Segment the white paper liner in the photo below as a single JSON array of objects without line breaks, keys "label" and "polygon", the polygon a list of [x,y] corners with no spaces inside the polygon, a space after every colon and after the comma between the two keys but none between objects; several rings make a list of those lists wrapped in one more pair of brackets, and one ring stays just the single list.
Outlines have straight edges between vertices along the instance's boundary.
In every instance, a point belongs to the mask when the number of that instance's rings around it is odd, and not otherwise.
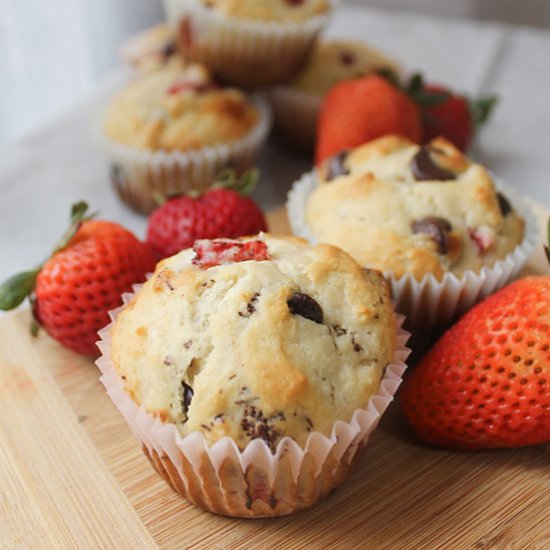
[{"label": "white paper liner", "polygon": [[258,96],[253,96],[251,100],[259,112],[260,116],[258,123],[249,133],[239,140],[230,143],[210,146],[188,151],[157,151],[139,150],[110,140],[101,133],[103,145],[111,164],[111,179],[119,196],[134,209],[143,213],[150,213],[157,205],[153,198],[155,192],[164,195],[176,194],[193,190],[202,190],[208,188],[222,169],[229,166],[234,168],[240,173],[253,165],[258,152],[265,141],[271,126],[271,112],[265,100]]},{"label": "white paper liner", "polygon": [[[245,87],[261,87],[284,82],[296,74],[309,54],[317,36],[326,24],[332,11],[308,19],[302,23],[252,21],[229,17],[206,7],[198,0],[164,0],[165,8],[168,19],[175,27],[179,35],[180,49],[187,59],[202,62],[228,83]],[[339,0],[331,0],[333,10],[336,6]],[[182,22],[186,36],[181,37]]]},{"label": "white paper liner", "polygon": [[[525,235],[523,241],[502,260],[498,260],[491,266],[485,266],[478,272],[468,271],[460,278],[448,271],[439,282],[431,273],[419,281],[409,272],[397,280],[391,271],[383,273],[391,284],[392,294],[398,312],[406,316],[409,328],[421,331],[428,331],[434,327],[447,325],[455,318],[468,310],[476,303],[504,286],[515,278],[533,252],[538,240],[537,222],[529,207],[514,190],[497,180],[496,187],[505,193],[516,210],[525,221]],[[287,208],[288,217],[292,232],[315,245],[316,241],[306,222],[305,214],[308,197],[316,189],[318,182],[315,172],[305,174],[293,186],[288,195]]]},{"label": "white paper liner", "polygon": [[280,138],[290,146],[300,151],[309,153],[313,151],[316,139],[318,117],[323,100],[323,96],[313,94],[287,86],[277,86],[265,92],[265,96],[269,103],[273,113],[275,130]]},{"label": "white paper liner", "polygon": [[[327,495],[338,484],[344,480],[354,461],[358,459],[370,436],[400,385],[406,366],[404,362],[411,351],[405,346],[410,335],[402,329],[404,318],[396,314],[396,346],[391,363],[386,367],[378,391],[372,396],[364,409],[357,409],[349,422],[337,421],[329,437],[317,432],[311,432],[303,449],[291,438],[285,437],[279,442],[274,455],[263,440],[253,439],[242,452],[231,438],[226,437],[209,446],[202,433],[194,432],[182,438],[174,424],[164,423],[136,404],[124,389],[123,382],[112,365],[110,353],[111,329],[118,314],[132,299],[134,293],[123,294],[124,305],[110,313],[112,322],[99,332],[101,356],[96,363],[102,373],[101,380],[113,402],[122,414],[158,473],[179,493],[193,503],[209,511],[225,515],[244,517],[265,517],[283,515],[312,506]],[[133,292],[137,292],[142,285],[136,285]]]}]

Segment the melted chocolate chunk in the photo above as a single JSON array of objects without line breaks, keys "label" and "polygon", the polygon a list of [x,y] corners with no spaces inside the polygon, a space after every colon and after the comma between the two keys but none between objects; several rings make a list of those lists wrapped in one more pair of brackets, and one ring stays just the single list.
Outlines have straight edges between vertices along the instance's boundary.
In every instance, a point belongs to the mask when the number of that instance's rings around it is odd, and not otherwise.
[{"label": "melted chocolate chunk", "polygon": [[513,210],[508,200],[502,193],[498,192],[497,197],[500,209],[503,216],[506,216]]},{"label": "melted chocolate chunk", "polygon": [[182,382],[183,392],[182,405],[184,414],[186,414],[187,415],[192,399],[194,395],[193,389],[183,381]]},{"label": "melted chocolate chunk", "polygon": [[295,315],[299,315],[316,323],[321,324],[323,323],[323,311],[320,305],[310,296],[304,293],[296,293],[286,302],[291,313]]},{"label": "melted chocolate chunk", "polygon": [[345,161],[348,155],[349,151],[347,150],[343,150],[330,158],[327,162],[326,167],[326,171],[325,178],[328,182],[340,176],[349,174],[349,170],[345,166]]},{"label": "melted chocolate chunk", "polygon": [[413,176],[418,181],[446,181],[456,179],[456,174],[443,168],[436,163],[432,157],[431,153],[434,148],[427,146],[422,146],[413,158],[411,165]]},{"label": "melted chocolate chunk", "polygon": [[170,40],[164,46],[162,50],[162,55],[166,58],[170,57],[176,53],[176,45],[174,41]]},{"label": "melted chocolate chunk", "polygon": [[257,292],[253,294],[253,295],[249,302],[247,303],[246,308],[244,311],[240,311],[239,310],[238,315],[244,318],[247,318],[251,316],[256,310],[256,304],[261,293]]},{"label": "melted chocolate chunk", "polygon": [[437,217],[426,217],[426,218],[412,222],[412,231],[415,233],[423,233],[428,235],[435,240],[438,246],[438,250],[440,254],[446,254],[448,249],[448,241],[447,232],[452,230],[451,224],[445,219]]}]

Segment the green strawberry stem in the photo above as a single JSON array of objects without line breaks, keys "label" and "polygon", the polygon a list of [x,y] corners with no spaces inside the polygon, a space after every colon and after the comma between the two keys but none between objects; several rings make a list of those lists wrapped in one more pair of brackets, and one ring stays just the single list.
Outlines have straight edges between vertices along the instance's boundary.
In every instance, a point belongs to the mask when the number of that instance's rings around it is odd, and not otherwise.
[{"label": "green strawberry stem", "polygon": [[[408,95],[412,99],[421,107],[432,107],[443,103],[453,95],[451,92],[443,91],[434,91],[426,90],[424,79],[421,73],[414,73],[405,85],[400,82],[397,74],[389,69],[382,69],[376,73],[388,80],[391,84]],[[471,119],[476,129],[478,129],[489,120],[495,107],[498,102],[498,96],[493,95],[472,99],[463,96],[468,103],[471,115]]]},{"label": "green strawberry stem", "polygon": [[260,173],[258,169],[254,167],[247,170],[238,177],[236,170],[229,167],[221,170],[218,174],[209,188],[202,190],[189,190],[185,192],[177,192],[164,195],[156,191],[153,192],[152,197],[159,208],[168,200],[182,196],[186,196],[195,199],[206,193],[210,189],[227,189],[232,190],[245,197],[251,195],[255,189],[260,179]]},{"label": "green strawberry stem", "polygon": [[83,222],[92,218],[95,214],[86,214],[89,206],[84,202],[79,202],[72,206],[71,213],[70,226],[55,246],[53,251],[47,259],[34,269],[20,273],[10,277],[0,285],[0,310],[7,311],[14,309],[18,306],[28,297],[32,300],[32,296],[36,285],[36,279],[46,261],[66,247]]},{"label": "green strawberry stem", "polygon": [[472,120],[477,130],[480,127],[488,121],[498,101],[498,96],[487,96],[473,100],[468,100]]}]

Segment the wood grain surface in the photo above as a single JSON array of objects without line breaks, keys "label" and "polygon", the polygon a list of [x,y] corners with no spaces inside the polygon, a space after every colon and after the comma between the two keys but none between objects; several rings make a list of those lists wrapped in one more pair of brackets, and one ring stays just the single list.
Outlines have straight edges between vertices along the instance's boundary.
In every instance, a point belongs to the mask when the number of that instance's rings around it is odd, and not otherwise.
[{"label": "wood grain surface", "polygon": [[[279,519],[247,520],[224,518],[201,511],[180,498],[155,474],[98,380],[98,370],[92,362],[63,349],[43,333],[35,340],[28,335],[29,312],[24,311],[0,317],[0,548],[91,548],[266,549],[484,549],[538,550],[550,549],[550,448],[544,446],[511,451],[467,453],[450,452],[423,447],[407,431],[397,405],[391,406],[376,432],[358,469],[330,498],[312,510]],[[524,273],[547,271],[540,246]],[[270,214],[271,230],[283,232],[287,227],[283,209]],[[547,213],[537,207],[537,217],[542,221]]]}]

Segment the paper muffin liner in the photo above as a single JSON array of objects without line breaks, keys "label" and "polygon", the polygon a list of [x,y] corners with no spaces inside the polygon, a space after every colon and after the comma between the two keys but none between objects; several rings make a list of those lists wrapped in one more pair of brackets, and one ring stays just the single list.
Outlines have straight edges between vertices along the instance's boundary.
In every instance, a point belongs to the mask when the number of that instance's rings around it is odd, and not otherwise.
[{"label": "paper muffin liner", "polygon": [[301,23],[252,21],[227,16],[205,6],[198,0],[165,0],[165,9],[168,19],[176,28],[180,50],[187,59],[203,63],[227,83],[244,87],[262,87],[286,81],[295,75],[307,58],[318,35],[326,24],[338,0],[331,0],[331,9],[327,13],[312,17]]},{"label": "paper muffin liner", "polygon": [[[390,284],[397,311],[407,317],[408,329],[413,330],[413,337],[423,333],[427,335],[435,328],[443,328],[478,302],[502,287],[515,278],[533,252],[538,240],[538,232],[536,220],[530,208],[514,190],[503,185],[497,180],[496,187],[505,193],[518,213],[525,221],[525,233],[523,241],[503,259],[497,261],[491,266],[485,266],[478,272],[469,270],[460,278],[450,272],[446,272],[442,280],[438,280],[431,274],[425,276],[419,282],[410,272],[397,279],[390,270],[384,273]],[[287,212],[292,232],[316,245],[316,240],[306,223],[305,211],[308,198],[318,185],[316,173],[305,173],[294,185],[288,195]]]},{"label": "paper muffin liner", "polygon": [[[344,480],[361,455],[372,433],[400,385],[406,366],[404,362],[411,351],[405,346],[410,335],[401,328],[404,320],[402,316],[396,315],[396,346],[391,363],[386,367],[378,390],[369,400],[365,408],[356,410],[349,422],[336,421],[329,437],[317,432],[310,433],[304,448],[286,436],[279,443],[274,454],[262,439],[253,439],[242,452],[231,438],[225,437],[210,446],[201,432],[192,432],[183,438],[174,424],[164,423],[134,402],[124,389],[123,382],[113,367],[110,354],[111,330],[118,314],[130,301],[135,294],[128,293],[123,296],[124,305],[110,313],[112,323],[99,332],[100,339],[98,345],[103,355],[96,362],[102,373],[101,380],[113,402],[120,411],[155,469],[171,488],[190,502],[205,510],[222,515],[241,517],[268,517],[284,515],[313,506]],[[141,285],[135,285],[134,292],[138,291]]]},{"label": "paper muffin liner", "polygon": [[255,95],[252,100],[260,115],[259,121],[253,129],[241,139],[229,143],[209,146],[187,151],[162,151],[140,150],[112,141],[102,134],[102,141],[111,165],[111,181],[121,199],[135,210],[145,214],[151,212],[157,205],[154,199],[155,193],[163,196],[208,188],[223,168],[232,167],[240,174],[254,164],[257,154],[268,135],[271,125],[271,113],[266,101]]},{"label": "paper muffin liner", "polygon": [[324,97],[287,86],[278,86],[266,91],[265,96],[271,107],[273,114],[275,131],[280,139],[294,149],[306,153],[312,153],[316,139],[318,118]]}]

